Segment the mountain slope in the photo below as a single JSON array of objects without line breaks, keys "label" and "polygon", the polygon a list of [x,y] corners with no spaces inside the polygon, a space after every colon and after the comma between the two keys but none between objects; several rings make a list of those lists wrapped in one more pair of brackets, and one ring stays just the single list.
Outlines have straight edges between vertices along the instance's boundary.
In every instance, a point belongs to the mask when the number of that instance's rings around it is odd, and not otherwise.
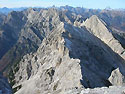
[{"label": "mountain slope", "polygon": [[21,30],[21,29],[23,26],[25,22],[25,20],[23,20],[23,14],[20,12],[12,12],[9,14],[8,15],[5,19],[0,27],[1,31],[0,38],[0,60],[4,54],[15,44],[18,38],[18,35]]},{"label": "mountain slope", "polygon": [[[58,23],[58,19],[56,23],[52,23],[56,21],[53,21],[56,20],[57,16],[54,16],[56,15],[50,12],[54,11],[56,11],[51,9],[48,11],[44,10],[44,11],[39,12],[30,8],[32,9],[25,10],[27,11],[20,12],[23,16],[22,20],[23,18],[25,21],[25,23],[23,24],[19,22],[17,23],[21,24],[16,28],[21,29],[19,31],[15,29],[14,30],[16,31],[10,31],[15,34],[16,32],[16,35],[13,35],[18,37],[15,40],[9,39],[11,43],[13,43],[14,44],[7,46],[6,45],[1,43],[2,46],[5,46],[5,47],[1,47],[5,49],[5,50],[9,50],[8,49],[10,50],[5,54],[5,52],[3,54],[1,53],[2,56],[4,54],[0,61],[0,66],[3,66],[0,69],[0,71],[7,70],[8,72],[8,69],[6,69],[8,66],[9,64],[10,66],[19,62],[22,57],[28,53],[36,51],[36,50],[41,43],[44,37],[51,31],[52,31],[53,27]],[[7,42],[3,39],[2,42],[8,44],[8,40]],[[16,23],[12,21],[12,24],[16,24]],[[9,32],[9,30],[7,30],[3,32]],[[7,36],[5,37],[9,38],[10,34]],[[1,49],[1,51],[4,51],[4,50]],[[48,13],[50,14],[52,15],[48,15]],[[5,25],[6,24],[2,25],[5,26]],[[6,47],[7,47],[7,49],[5,48]],[[8,21],[7,23],[9,23]],[[16,25],[14,26],[16,27]],[[53,16],[53,19],[52,18]],[[13,39],[13,36],[12,37]]]},{"label": "mountain slope", "polygon": [[12,90],[7,80],[8,79],[5,79],[0,73],[0,94],[12,94]]},{"label": "mountain slope", "polygon": [[[82,10],[79,8],[71,11],[64,9],[57,9],[53,8],[45,9],[36,9],[30,8],[20,12],[15,12],[17,11],[12,12],[8,15],[0,26],[1,30],[0,37],[1,56],[0,63],[0,71],[3,71],[4,75],[8,77],[9,82],[13,88],[13,92],[17,94],[49,94],[47,93],[54,94],[68,94],[68,91],[76,90],[81,91],[86,88],[93,88],[107,86],[105,87],[113,86],[117,85],[122,87],[120,89],[124,88],[125,82],[124,83],[125,77],[125,53],[123,35],[119,33],[114,34],[113,27],[112,28],[108,25],[101,19],[96,16],[96,15],[91,16],[91,15],[100,13],[99,11],[89,10],[90,14],[88,15],[78,15],[85,11],[88,13],[87,10]],[[76,10],[81,10],[80,12],[76,12]],[[92,16],[90,18],[87,17]],[[11,44],[8,43],[11,42]]]},{"label": "mountain slope", "polygon": [[[125,67],[124,60],[109,47],[103,42],[84,28],[82,27],[76,27],[70,24],[66,23],[60,22],[54,30],[54,31],[49,34],[49,35],[45,37],[41,45],[38,49],[36,53],[32,54],[32,53],[23,57],[23,58],[19,64],[19,69],[17,72],[13,71],[15,75],[14,74],[14,79],[15,83],[13,87],[14,88],[21,86],[21,89],[15,94],[29,93],[33,94],[38,92],[41,93],[46,94],[50,93],[59,94],[63,94],[68,90],[75,88],[79,88],[83,87],[85,88],[89,87],[92,88],[96,87],[109,86],[115,83],[115,79],[113,82],[109,79],[111,72],[117,68],[121,69],[120,70],[120,72],[123,76],[125,75],[124,68]],[[122,85],[124,82],[120,84]]]},{"label": "mountain slope", "polygon": [[113,36],[111,32],[105,27],[105,23],[100,20],[99,19],[96,15],[95,15],[91,17],[85,21],[85,25],[88,30],[103,41],[111,48],[112,48],[113,51],[117,53],[123,58],[125,59],[125,56],[124,49],[119,42],[119,41],[116,40]]}]

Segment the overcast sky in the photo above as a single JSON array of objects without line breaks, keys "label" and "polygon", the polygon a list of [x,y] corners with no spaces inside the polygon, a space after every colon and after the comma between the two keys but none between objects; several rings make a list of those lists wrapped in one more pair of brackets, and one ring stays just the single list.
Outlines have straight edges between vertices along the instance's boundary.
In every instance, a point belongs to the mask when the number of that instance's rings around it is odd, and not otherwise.
[{"label": "overcast sky", "polygon": [[56,6],[71,5],[69,6],[78,7],[92,8],[96,8],[96,9],[98,8],[103,9],[107,7],[110,7],[114,9],[123,8],[125,8],[125,0],[0,0],[0,7],[7,7],[11,8],[16,7],[47,7],[55,5]]}]

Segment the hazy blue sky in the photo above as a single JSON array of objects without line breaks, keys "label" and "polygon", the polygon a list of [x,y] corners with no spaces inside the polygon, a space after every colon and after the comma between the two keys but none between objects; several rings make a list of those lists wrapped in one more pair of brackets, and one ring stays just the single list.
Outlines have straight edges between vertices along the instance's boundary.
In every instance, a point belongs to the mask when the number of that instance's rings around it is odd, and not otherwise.
[{"label": "hazy blue sky", "polygon": [[76,7],[80,6],[78,7],[93,8],[102,8],[100,9],[104,8],[103,9],[107,7],[116,8],[125,8],[125,0],[0,0],[0,7],[32,7],[37,6],[42,7],[46,7],[54,5],[57,6],[69,5],[72,6]]}]

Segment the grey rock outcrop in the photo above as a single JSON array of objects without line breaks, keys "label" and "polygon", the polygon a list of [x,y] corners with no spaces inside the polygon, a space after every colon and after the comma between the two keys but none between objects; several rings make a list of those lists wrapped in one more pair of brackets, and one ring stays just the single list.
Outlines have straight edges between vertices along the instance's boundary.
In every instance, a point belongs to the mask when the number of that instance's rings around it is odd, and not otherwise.
[{"label": "grey rock outcrop", "polygon": [[[74,89],[68,90],[63,94],[124,94],[125,92],[125,87],[117,86],[111,86],[108,88],[109,87],[105,87],[90,89],[92,88],[82,89],[84,88],[78,89]],[[57,94],[56,92],[55,94]]]},{"label": "grey rock outcrop", "polygon": [[114,85],[118,85],[116,86],[121,85],[125,85],[125,76],[123,76],[118,67],[117,69],[113,70],[110,77],[109,76],[109,81]]},{"label": "grey rock outcrop", "polygon": [[86,89],[81,91],[80,94],[124,94],[125,92],[125,87],[117,86],[110,86],[109,88],[105,87],[92,89]]}]

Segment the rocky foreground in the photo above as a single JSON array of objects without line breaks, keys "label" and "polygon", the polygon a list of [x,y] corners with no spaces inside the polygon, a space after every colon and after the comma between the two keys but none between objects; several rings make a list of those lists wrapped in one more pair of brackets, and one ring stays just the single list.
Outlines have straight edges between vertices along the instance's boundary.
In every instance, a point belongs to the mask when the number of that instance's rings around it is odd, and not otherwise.
[{"label": "rocky foreground", "polygon": [[[116,86],[112,86],[108,88],[106,87],[99,88],[89,89],[91,88],[86,89],[82,89],[78,90],[74,89],[75,90],[70,90],[64,93],[65,94],[125,94],[125,87]],[[54,94],[56,94],[55,92]],[[57,92],[57,94],[58,94],[58,93]]]}]

